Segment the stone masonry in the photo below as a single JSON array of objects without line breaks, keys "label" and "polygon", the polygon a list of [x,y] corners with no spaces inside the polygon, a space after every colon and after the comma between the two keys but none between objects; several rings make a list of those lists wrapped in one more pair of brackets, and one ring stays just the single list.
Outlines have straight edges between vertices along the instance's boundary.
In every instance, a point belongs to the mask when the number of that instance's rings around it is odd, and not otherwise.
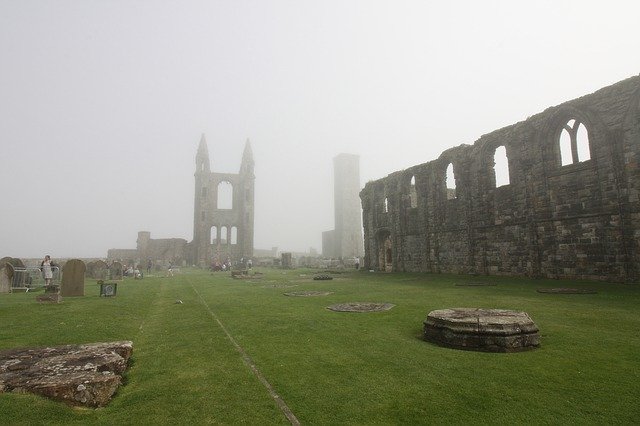
[{"label": "stone masonry", "polygon": [[[579,278],[618,281],[637,281],[638,275],[640,223],[640,76],[636,76],[577,99],[550,108],[523,121],[482,136],[472,145],[463,144],[443,152],[438,159],[393,173],[384,178],[367,183],[360,195],[362,203],[365,247],[364,267],[375,270],[462,273],[560,278]],[[495,153],[499,147],[505,147],[508,164],[508,184],[496,186]],[[452,164],[455,182],[447,182],[447,169]]]},{"label": "stone masonry", "polygon": [[360,187],[359,156],[351,154],[342,153],[334,157],[334,198],[335,230],[322,232],[322,255],[327,258],[358,258],[364,254],[363,243],[360,201],[358,195]]}]

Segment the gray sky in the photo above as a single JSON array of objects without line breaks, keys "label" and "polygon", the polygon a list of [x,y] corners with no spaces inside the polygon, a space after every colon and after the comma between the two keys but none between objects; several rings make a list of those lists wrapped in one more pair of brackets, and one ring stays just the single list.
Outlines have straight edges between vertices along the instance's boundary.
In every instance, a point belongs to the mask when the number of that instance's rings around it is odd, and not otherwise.
[{"label": "gray sky", "polygon": [[333,228],[333,189],[332,158],[342,151],[360,155],[362,183],[438,157],[443,150],[464,143],[472,143],[484,134],[524,119],[547,108],[640,73],[640,3],[636,1],[412,1],[338,0],[68,1],[0,0],[0,180],[4,189],[0,206],[0,256],[26,257],[82,257],[105,256],[108,248],[134,248],[138,230],[149,230],[153,238],[179,237],[192,240],[195,154],[202,133],[206,134],[213,171],[238,172],[245,139],[251,140],[256,166],[255,247],[302,251],[321,248],[321,232]]}]

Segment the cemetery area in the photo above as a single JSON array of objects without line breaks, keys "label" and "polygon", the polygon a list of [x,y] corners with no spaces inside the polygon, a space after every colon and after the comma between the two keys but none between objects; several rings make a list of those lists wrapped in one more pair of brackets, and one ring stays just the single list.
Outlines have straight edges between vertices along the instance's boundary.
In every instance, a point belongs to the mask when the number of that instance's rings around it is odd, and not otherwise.
[{"label": "cemetery area", "polygon": [[[185,268],[173,277],[160,274],[117,280],[117,295],[101,298],[97,279],[85,279],[84,296],[62,298],[61,303],[39,304],[35,299],[38,292],[0,294],[0,349],[122,341],[133,341],[133,352],[122,384],[108,405],[98,409],[73,407],[28,393],[0,393],[1,423],[8,424],[289,424],[288,420],[236,348],[237,344],[302,424],[497,424],[583,423],[635,424],[640,414],[637,398],[640,392],[640,287],[633,285],[587,281],[535,280],[507,277],[405,273],[389,274],[371,272],[263,269],[244,275]],[[514,353],[475,352],[442,347],[423,339],[423,323],[430,311],[448,308],[512,309],[526,312],[539,327],[540,345],[535,349]],[[337,312],[327,307],[355,303],[384,305],[387,309],[373,312]],[[574,295],[555,289],[577,289]]]}]

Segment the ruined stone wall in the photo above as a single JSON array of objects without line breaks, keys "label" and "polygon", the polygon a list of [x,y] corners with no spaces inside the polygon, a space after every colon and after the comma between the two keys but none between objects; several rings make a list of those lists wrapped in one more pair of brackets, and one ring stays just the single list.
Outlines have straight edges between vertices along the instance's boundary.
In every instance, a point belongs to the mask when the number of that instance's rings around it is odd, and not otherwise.
[{"label": "ruined stone wall", "polygon": [[[365,238],[365,267],[378,270],[470,273],[542,277],[603,279],[617,281],[635,281],[638,277],[640,222],[640,77],[633,77],[588,95],[548,109],[523,121],[483,136],[472,145],[461,145],[445,151],[438,159],[397,172],[377,181],[369,182],[361,192]],[[494,155],[498,147],[504,147],[508,159],[509,181],[507,185],[497,186],[494,168]],[[448,164],[453,166],[455,184],[445,181]]]}]

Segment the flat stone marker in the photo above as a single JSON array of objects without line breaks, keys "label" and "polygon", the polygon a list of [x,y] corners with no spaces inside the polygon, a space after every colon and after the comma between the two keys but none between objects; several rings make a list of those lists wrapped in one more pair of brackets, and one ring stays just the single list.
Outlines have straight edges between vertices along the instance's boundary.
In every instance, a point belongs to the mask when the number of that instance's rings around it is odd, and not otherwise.
[{"label": "flat stone marker", "polygon": [[320,296],[324,296],[332,294],[332,292],[310,291],[298,291],[296,292],[292,292],[284,293],[284,295],[288,296],[307,297]]},{"label": "flat stone marker", "polygon": [[326,308],[337,312],[374,312],[385,311],[389,310],[396,305],[389,303],[365,302],[350,302],[348,303],[344,303],[332,305]]},{"label": "flat stone marker", "polygon": [[85,276],[86,267],[83,261],[76,259],[71,259],[65,263],[62,273],[62,278],[60,288],[60,294],[64,297],[71,297],[84,296]]},{"label": "flat stone marker", "polygon": [[468,287],[477,287],[492,286],[496,286],[496,284],[494,283],[486,282],[469,282],[465,283],[456,283],[455,286]]},{"label": "flat stone marker", "polygon": [[424,336],[425,340],[444,346],[453,348],[489,352],[514,352],[532,349],[539,346],[539,339],[538,328],[526,312],[498,309],[454,308],[431,311],[424,322]]},{"label": "flat stone marker", "polygon": [[541,293],[564,294],[597,294],[597,291],[590,289],[566,288],[537,288],[537,292]]},{"label": "flat stone marker", "polygon": [[107,404],[122,382],[121,376],[126,369],[133,350],[133,344],[129,341],[114,342],[34,348],[23,348],[0,351],[0,392],[32,393],[75,406],[102,407]]}]

